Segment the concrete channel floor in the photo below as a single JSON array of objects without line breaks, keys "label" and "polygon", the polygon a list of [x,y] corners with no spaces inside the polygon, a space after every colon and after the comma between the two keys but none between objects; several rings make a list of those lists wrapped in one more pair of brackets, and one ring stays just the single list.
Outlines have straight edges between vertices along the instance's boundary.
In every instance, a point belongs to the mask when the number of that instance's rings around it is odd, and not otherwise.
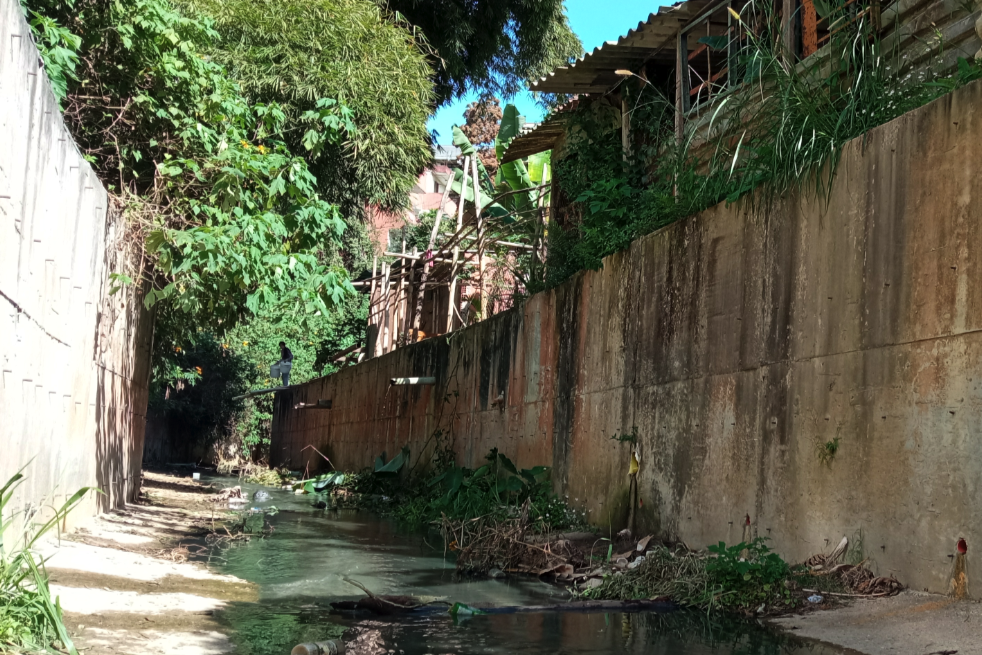
[{"label": "concrete channel floor", "polygon": [[256,601],[257,593],[255,586],[233,577],[213,574],[197,563],[188,562],[184,544],[202,533],[211,520],[207,493],[215,492],[188,480],[148,472],[143,483],[152,504],[129,506],[125,509],[98,517],[59,542],[51,541],[44,546],[52,593],[60,598],[69,631],[82,655],[143,655],[150,653],[165,655],[220,655],[235,650],[223,627],[213,618],[214,612],[230,601]]},{"label": "concrete channel floor", "polygon": [[941,596],[918,592],[907,591],[893,597],[876,599],[861,599],[834,610],[814,612],[772,620],[771,624],[793,632],[797,635],[830,643],[871,655],[901,654],[908,655],[982,655],[982,603],[970,600],[958,601]]},{"label": "concrete channel floor", "polygon": [[[254,602],[259,596],[255,585],[233,577],[213,574],[200,564],[186,561],[187,551],[183,546],[204,534],[218,515],[207,499],[215,490],[187,478],[146,472],[143,485],[151,504],[134,506],[96,518],[58,543],[50,542],[45,547],[53,594],[60,596],[68,628],[83,655],[221,655],[235,651],[224,626],[215,621],[214,612],[232,601]],[[940,596],[908,591],[891,598],[854,601],[837,609],[790,616],[769,621],[774,626],[802,636],[868,655],[982,655],[982,604],[975,601],[956,601]]]}]

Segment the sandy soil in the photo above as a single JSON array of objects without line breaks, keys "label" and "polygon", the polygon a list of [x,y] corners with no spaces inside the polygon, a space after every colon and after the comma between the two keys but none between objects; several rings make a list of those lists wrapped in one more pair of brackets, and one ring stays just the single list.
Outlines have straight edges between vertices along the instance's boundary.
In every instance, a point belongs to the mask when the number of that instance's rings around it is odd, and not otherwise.
[{"label": "sandy soil", "polygon": [[982,604],[976,601],[958,601],[935,595],[908,591],[893,597],[868,600],[858,600],[838,609],[814,612],[772,620],[771,624],[793,632],[797,635],[830,643],[870,655],[893,654],[916,655],[982,655]]},{"label": "sandy soil", "polygon": [[212,574],[199,564],[187,561],[191,549],[225,514],[208,500],[216,489],[177,475],[145,472],[143,489],[146,504],[128,506],[123,510],[101,516],[61,540],[45,545],[52,592],[60,597],[67,625],[82,655],[115,654],[216,655],[233,651],[224,627],[212,618],[215,611],[231,601],[256,601],[258,592],[255,586],[233,577]]}]

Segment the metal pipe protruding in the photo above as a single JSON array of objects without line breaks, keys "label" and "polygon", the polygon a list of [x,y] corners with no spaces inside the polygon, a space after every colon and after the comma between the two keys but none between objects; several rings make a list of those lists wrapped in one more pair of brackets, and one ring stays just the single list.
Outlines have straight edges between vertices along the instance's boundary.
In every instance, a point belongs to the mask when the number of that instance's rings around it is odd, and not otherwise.
[{"label": "metal pipe protruding", "polygon": [[390,378],[390,385],[436,385],[436,377],[406,377],[404,378]]}]

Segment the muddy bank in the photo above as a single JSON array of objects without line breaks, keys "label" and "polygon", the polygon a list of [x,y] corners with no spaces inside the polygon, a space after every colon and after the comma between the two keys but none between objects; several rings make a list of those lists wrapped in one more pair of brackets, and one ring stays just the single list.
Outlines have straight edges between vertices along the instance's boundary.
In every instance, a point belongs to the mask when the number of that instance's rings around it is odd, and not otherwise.
[{"label": "muddy bank", "polygon": [[163,653],[169,655],[217,655],[234,651],[227,627],[216,620],[215,613],[231,603],[257,601],[257,586],[232,576],[211,573],[201,564],[187,561],[192,546],[226,515],[208,500],[214,489],[177,475],[146,472],[140,502],[99,517],[44,547],[53,594],[60,597],[66,624],[79,650],[86,655]]}]

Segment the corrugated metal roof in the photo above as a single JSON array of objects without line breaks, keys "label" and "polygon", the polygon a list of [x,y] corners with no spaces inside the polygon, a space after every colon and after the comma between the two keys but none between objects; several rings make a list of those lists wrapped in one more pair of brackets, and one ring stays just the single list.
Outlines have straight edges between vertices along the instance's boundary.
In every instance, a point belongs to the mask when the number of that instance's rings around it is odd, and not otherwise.
[{"label": "corrugated metal roof", "polygon": [[531,89],[537,92],[574,94],[606,92],[622,79],[613,72],[619,69],[639,70],[646,62],[657,61],[674,67],[677,34],[681,28],[719,0],[689,0],[672,6],[661,7],[646,20],[616,41],[608,41],[568,66],[558,68],[547,76],[531,85]]},{"label": "corrugated metal roof", "polygon": [[433,150],[434,160],[441,162],[454,161],[460,158],[461,151],[459,147],[452,145],[434,145]]},{"label": "corrugated metal roof", "polygon": [[563,112],[558,112],[535,126],[532,130],[523,133],[516,137],[509,143],[501,163],[507,163],[551,149],[559,137],[564,133],[566,120],[570,114]]}]

